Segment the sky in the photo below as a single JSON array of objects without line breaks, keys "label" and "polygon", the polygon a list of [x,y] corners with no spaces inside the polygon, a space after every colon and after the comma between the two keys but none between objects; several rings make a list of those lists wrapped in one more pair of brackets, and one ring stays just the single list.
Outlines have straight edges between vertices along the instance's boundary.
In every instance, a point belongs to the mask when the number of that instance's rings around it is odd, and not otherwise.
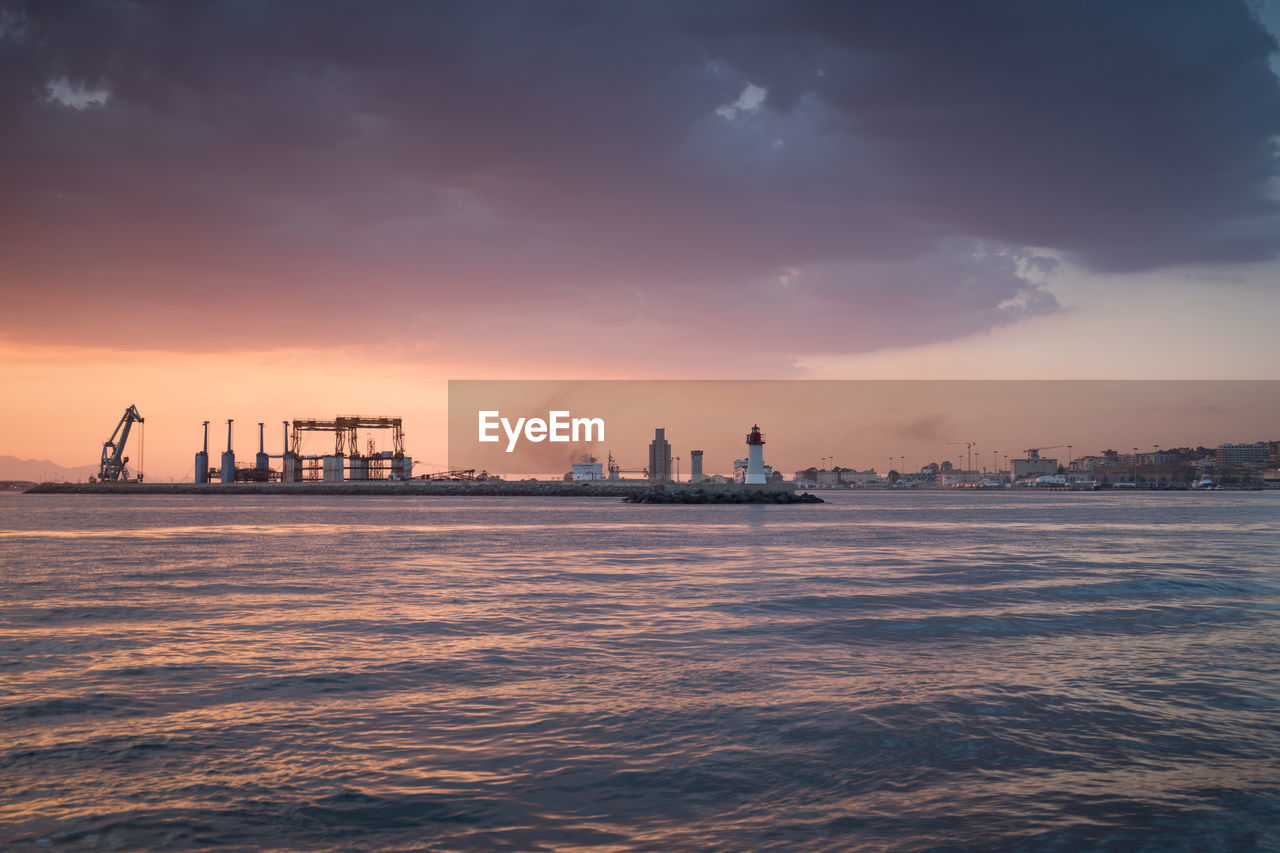
[{"label": "sky", "polygon": [[257,422],[348,413],[403,415],[410,452],[443,463],[448,378],[1276,378],[1280,372],[1274,322],[1280,311],[1278,4],[1225,0],[1137,2],[535,2],[0,3],[0,289],[0,390],[13,416],[0,425],[0,453],[76,466],[92,461],[129,403],[148,417],[148,476],[187,477],[203,420],[237,419],[242,440]]}]

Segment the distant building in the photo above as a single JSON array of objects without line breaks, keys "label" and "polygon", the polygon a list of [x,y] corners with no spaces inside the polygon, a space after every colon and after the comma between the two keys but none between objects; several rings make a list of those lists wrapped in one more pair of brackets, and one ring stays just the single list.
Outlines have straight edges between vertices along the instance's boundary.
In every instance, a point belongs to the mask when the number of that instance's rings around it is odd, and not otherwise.
[{"label": "distant building", "polygon": [[703,467],[703,450],[692,450],[690,453],[690,482],[697,484],[704,482]]},{"label": "distant building", "polygon": [[599,480],[603,479],[603,463],[595,460],[594,457],[588,457],[586,461],[572,463],[572,480]]},{"label": "distant building", "polygon": [[1042,458],[1037,450],[1029,450],[1027,458],[1013,460],[1012,465],[1014,481],[1030,477],[1056,474],[1058,467],[1058,459]]},{"label": "distant building", "polygon": [[973,470],[946,470],[945,466],[937,475],[937,485],[945,487],[970,486],[979,484],[981,478],[980,472]]},{"label": "distant building", "polygon": [[1217,449],[1216,460],[1219,465],[1230,466],[1257,465],[1268,461],[1270,454],[1270,445],[1267,441],[1248,444],[1224,444]]},{"label": "distant building", "polygon": [[671,480],[671,462],[672,458],[670,444],[665,438],[665,428],[656,428],[655,433],[655,438],[649,447],[649,481],[657,483],[664,483]]},{"label": "distant building", "polygon": [[840,480],[847,485],[860,487],[879,483],[880,477],[874,469],[869,469],[865,471],[859,471],[851,469],[845,469],[840,471]]}]

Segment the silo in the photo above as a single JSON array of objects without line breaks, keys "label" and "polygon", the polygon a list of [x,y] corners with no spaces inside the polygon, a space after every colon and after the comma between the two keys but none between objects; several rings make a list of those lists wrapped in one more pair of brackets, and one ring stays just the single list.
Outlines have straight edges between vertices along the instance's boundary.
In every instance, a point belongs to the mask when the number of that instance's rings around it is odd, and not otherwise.
[{"label": "silo", "polygon": [[327,483],[339,483],[343,482],[344,476],[344,464],[345,458],[341,455],[331,455],[322,457],[323,467],[323,480]]},{"label": "silo", "polygon": [[265,453],[264,444],[264,424],[259,421],[259,449],[256,455],[255,462],[255,468],[260,471],[266,471],[270,469],[269,456]]},{"label": "silo", "polygon": [[368,459],[362,457],[354,456],[349,458],[348,467],[348,478],[351,480],[365,480],[369,479],[369,464]]},{"label": "silo", "polygon": [[208,426],[210,422],[206,421],[203,424],[204,437],[203,440],[203,449],[195,454],[194,471],[194,482],[198,484],[203,484],[208,482],[209,467],[208,460]]},{"label": "silo", "polygon": [[222,454],[221,461],[221,482],[225,484],[230,484],[235,482],[235,457],[232,447],[232,429],[233,419],[227,419],[228,431],[227,450]]}]

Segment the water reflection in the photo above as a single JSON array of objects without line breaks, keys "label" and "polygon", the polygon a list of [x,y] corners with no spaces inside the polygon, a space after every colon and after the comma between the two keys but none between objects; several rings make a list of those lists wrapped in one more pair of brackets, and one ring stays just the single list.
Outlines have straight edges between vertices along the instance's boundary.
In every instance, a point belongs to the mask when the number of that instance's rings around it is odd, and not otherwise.
[{"label": "water reflection", "polygon": [[425,499],[420,501],[45,498],[8,504],[0,521],[0,841],[11,846],[274,846],[381,850],[403,848],[825,849],[1058,848],[1250,849],[1278,818],[1275,726],[1280,533],[1277,496],[849,496],[820,507],[632,507],[611,502]]}]

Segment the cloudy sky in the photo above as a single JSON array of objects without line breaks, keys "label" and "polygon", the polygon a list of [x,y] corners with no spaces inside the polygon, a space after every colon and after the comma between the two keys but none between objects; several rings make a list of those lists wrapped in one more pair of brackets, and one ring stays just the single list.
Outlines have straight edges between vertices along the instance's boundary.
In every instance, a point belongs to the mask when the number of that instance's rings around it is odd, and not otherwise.
[{"label": "cloudy sky", "polygon": [[1280,370],[1275,328],[1280,305],[1280,184],[1276,183],[1280,112],[1275,5],[1226,0],[1127,2],[546,2],[0,3],[0,241],[0,362],[7,399],[53,427],[3,426],[0,453],[89,462],[126,404],[157,413],[151,428],[162,475],[180,476],[203,419],[269,420],[370,408],[418,419],[422,455],[443,457],[442,382],[449,377],[1276,377]]}]

